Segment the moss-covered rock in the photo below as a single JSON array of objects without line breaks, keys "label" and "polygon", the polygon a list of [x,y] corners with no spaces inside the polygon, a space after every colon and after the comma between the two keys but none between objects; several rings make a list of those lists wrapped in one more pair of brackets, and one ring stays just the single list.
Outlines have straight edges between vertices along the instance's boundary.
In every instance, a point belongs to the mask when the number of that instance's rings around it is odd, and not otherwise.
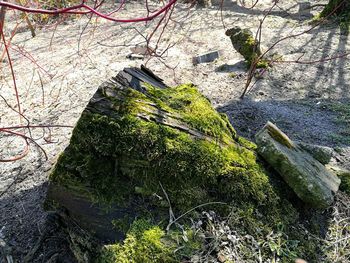
[{"label": "moss-covered rock", "polygon": [[[260,44],[253,35],[253,33],[248,29],[243,29],[239,27],[234,27],[228,30],[224,33],[230,37],[231,42],[236,51],[242,55],[247,62],[249,67],[253,63],[260,57],[262,53],[260,48]],[[260,59],[257,63],[257,68],[267,68],[269,65],[268,61],[264,60],[265,59]]]},{"label": "moss-covered rock", "polygon": [[160,89],[145,85],[145,94],[128,88],[122,90],[112,84],[100,88],[96,95],[108,101],[108,110],[97,109],[92,100],[82,115],[73,133],[69,146],[60,157],[55,168],[50,177],[51,182],[86,196],[95,202],[106,205],[116,204],[126,207],[136,198],[147,198],[149,203],[157,206],[162,205],[153,194],[162,195],[161,184],[167,192],[173,206],[184,212],[195,205],[218,199],[221,194],[227,202],[234,197],[241,202],[256,202],[260,205],[277,204],[277,197],[263,169],[256,161],[255,152],[247,148],[237,136],[228,119],[214,110],[207,99],[201,95],[193,85],[184,85],[167,89]]},{"label": "moss-covered rock", "polygon": [[334,165],[330,164],[326,166],[326,167],[340,178],[341,182],[339,189],[344,192],[350,195],[350,171],[341,167]]},{"label": "moss-covered rock", "polygon": [[333,156],[333,149],[328,147],[318,145],[310,144],[299,142],[298,145],[300,147],[304,150],[306,151],[322,164],[324,165],[328,164]]},{"label": "moss-covered rock", "polygon": [[256,139],[258,146],[258,151],[271,166],[279,172],[279,173],[288,184],[303,201],[311,206],[324,209],[330,206],[334,199],[334,195],[338,190],[340,183],[340,179],[334,174],[328,171],[320,162],[315,159],[306,151],[292,141],[272,123],[268,122],[256,135]]},{"label": "moss-covered rock", "polygon": [[[60,156],[55,167],[50,176],[50,184],[46,204],[47,209],[63,212],[71,218],[82,228],[87,230],[100,240],[109,243],[117,242],[124,239],[123,243],[113,245],[103,252],[100,257],[122,258],[134,255],[136,260],[129,262],[172,262],[161,260],[168,257],[171,246],[163,246],[159,240],[164,240],[163,231],[169,219],[169,208],[177,215],[185,214],[195,217],[195,213],[185,213],[197,206],[213,209],[223,216],[230,214],[233,205],[241,216],[237,222],[232,222],[251,235],[266,235],[275,229],[276,225],[290,226],[295,223],[298,217],[298,213],[285,196],[290,192],[278,178],[270,177],[257,158],[254,144],[238,136],[225,115],[219,114],[192,83],[163,89],[135,81],[135,77],[122,71],[114,80],[102,84],[82,114],[73,132],[70,144]],[[136,218],[147,219],[153,226],[142,232],[140,236],[129,230]],[[141,255],[133,254],[135,249],[143,251]],[[152,256],[147,254],[150,248]]]}]

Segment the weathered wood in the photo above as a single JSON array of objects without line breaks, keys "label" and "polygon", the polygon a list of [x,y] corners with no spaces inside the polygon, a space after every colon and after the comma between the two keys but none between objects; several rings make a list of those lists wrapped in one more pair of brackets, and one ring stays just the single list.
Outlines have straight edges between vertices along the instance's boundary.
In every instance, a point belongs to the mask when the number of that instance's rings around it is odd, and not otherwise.
[{"label": "weathered wood", "polygon": [[119,231],[113,227],[112,220],[116,218],[120,218],[126,215],[136,216],[130,208],[127,209],[115,206],[108,212],[102,209],[102,207],[96,204],[84,196],[76,192],[70,191],[59,185],[55,184],[51,184],[47,194],[48,198],[64,206],[65,210],[60,213],[66,213],[64,217],[68,216],[72,219],[79,223],[80,226],[84,229],[89,229],[95,237],[99,238],[107,242],[111,242],[123,238],[125,233]]},{"label": "weathered wood", "polygon": [[327,208],[333,201],[334,192],[337,192],[340,184],[340,180],[337,176],[326,169],[320,162],[315,159],[306,151],[289,139],[288,136],[281,131],[274,125],[272,123],[268,122],[262,130],[257,133],[256,138],[259,153],[283,178],[299,197],[302,200],[306,203],[317,208]]}]

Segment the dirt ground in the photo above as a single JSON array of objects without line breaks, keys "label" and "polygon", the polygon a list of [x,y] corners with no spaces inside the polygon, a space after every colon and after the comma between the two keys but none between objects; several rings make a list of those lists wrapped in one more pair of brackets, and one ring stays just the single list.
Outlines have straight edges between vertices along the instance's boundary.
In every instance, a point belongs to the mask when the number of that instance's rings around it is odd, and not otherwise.
[{"label": "dirt ground", "polygon": [[[293,139],[336,148],[337,160],[344,166],[350,168],[350,97],[350,61],[347,57],[309,64],[278,62],[260,79],[243,100],[239,99],[245,85],[247,70],[242,57],[233,49],[223,27],[239,26],[256,31],[265,11],[271,4],[271,0],[263,0],[253,9],[241,7],[236,1],[225,1],[222,16],[217,6],[200,9],[189,9],[180,3],[174,11],[174,22],[169,24],[159,48],[160,53],[168,44],[177,43],[165,52],[162,58],[129,60],[126,56],[131,53],[130,48],[145,41],[136,29],[144,34],[154,28],[155,22],[147,24],[118,24],[94,19],[87,25],[87,18],[83,17],[57,26],[53,25],[38,29],[34,39],[23,23],[14,38],[10,49],[16,77],[21,105],[25,116],[32,125],[45,124],[67,125],[74,126],[88,101],[102,82],[114,76],[125,67],[145,65],[171,85],[190,82],[196,84],[204,95],[208,97],[219,111],[227,113],[233,125],[241,135],[253,139],[256,132],[269,120],[275,123]],[[60,253],[66,254],[65,259],[57,262],[72,262],[63,234],[55,230],[42,207],[45,197],[49,172],[58,156],[69,143],[72,128],[52,128],[48,129],[32,129],[31,135],[47,154],[48,161],[40,149],[32,144],[28,156],[16,162],[0,163],[0,238],[16,262],[24,262],[24,257],[34,248],[43,233],[50,233],[44,243],[53,243],[28,256],[30,262],[47,262],[48,258],[54,259]],[[282,61],[292,61],[301,57],[301,61],[326,60],[330,57],[340,55],[350,50],[350,42],[337,25],[331,22],[298,37],[285,39],[270,52],[282,56]],[[266,49],[282,37],[300,33],[310,28],[310,20],[322,7],[307,9],[306,2],[322,4],[328,1],[287,0],[283,2],[273,10],[264,23],[262,34],[262,47]],[[6,58],[1,64],[0,87],[0,128],[20,124],[19,116],[6,104],[16,107],[15,94]],[[0,134],[0,157],[4,158],[18,155],[24,148],[23,139]],[[192,57],[214,50],[220,50],[220,56],[215,62],[192,65]],[[142,15],[143,7],[135,2],[127,5],[124,14]],[[7,23],[8,35],[14,23],[9,15]],[[22,118],[21,122],[26,124],[27,119]]]}]

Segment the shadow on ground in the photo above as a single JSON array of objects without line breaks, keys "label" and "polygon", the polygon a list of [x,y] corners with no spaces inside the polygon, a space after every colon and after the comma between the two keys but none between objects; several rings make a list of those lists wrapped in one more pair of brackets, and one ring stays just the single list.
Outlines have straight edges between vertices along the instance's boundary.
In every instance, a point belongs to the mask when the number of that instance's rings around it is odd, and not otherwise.
[{"label": "shadow on ground", "polygon": [[[284,18],[288,18],[294,20],[300,21],[309,19],[314,16],[310,13],[311,9],[311,3],[305,2],[299,2],[301,3],[296,3],[285,8],[278,5],[275,9],[270,12],[270,15],[274,16],[278,16]],[[224,8],[242,14],[253,16],[261,15],[265,15],[266,11],[265,9],[260,10],[257,8],[249,8],[253,5],[247,4],[247,7],[239,5],[237,2],[224,1]]]},{"label": "shadow on ground", "polygon": [[291,139],[309,143],[332,147],[341,146],[350,146],[350,134],[349,130],[350,112],[350,99],[339,100],[268,100],[254,101],[247,99],[233,101],[222,107],[218,108],[218,111],[226,113],[229,117],[232,124],[240,135],[253,140],[256,132],[262,128],[267,121],[273,122],[287,134]]},{"label": "shadow on ground", "polygon": [[70,250],[66,234],[60,226],[56,216],[48,213],[43,210],[42,205],[46,196],[47,182],[33,187],[27,190],[22,191],[17,196],[10,193],[0,201],[1,218],[0,216],[0,237],[6,244],[0,243],[0,263],[7,263],[6,257],[5,253],[13,258],[14,262],[25,262],[29,263],[48,262],[74,263],[75,260]]}]

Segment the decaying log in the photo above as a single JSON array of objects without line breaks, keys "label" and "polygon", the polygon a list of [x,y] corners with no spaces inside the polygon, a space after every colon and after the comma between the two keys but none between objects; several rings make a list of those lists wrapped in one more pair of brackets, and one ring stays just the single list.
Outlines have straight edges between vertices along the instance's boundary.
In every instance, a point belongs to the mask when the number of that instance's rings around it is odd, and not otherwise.
[{"label": "decaying log", "polygon": [[325,166],[315,159],[305,150],[297,144],[290,140],[287,135],[280,130],[273,124],[268,122],[262,130],[257,133],[256,138],[258,147],[258,151],[263,157],[283,178],[299,197],[301,199],[306,203],[317,208],[326,208],[331,205],[334,199],[334,195],[338,190],[340,183],[340,179],[334,174],[325,168]]}]

